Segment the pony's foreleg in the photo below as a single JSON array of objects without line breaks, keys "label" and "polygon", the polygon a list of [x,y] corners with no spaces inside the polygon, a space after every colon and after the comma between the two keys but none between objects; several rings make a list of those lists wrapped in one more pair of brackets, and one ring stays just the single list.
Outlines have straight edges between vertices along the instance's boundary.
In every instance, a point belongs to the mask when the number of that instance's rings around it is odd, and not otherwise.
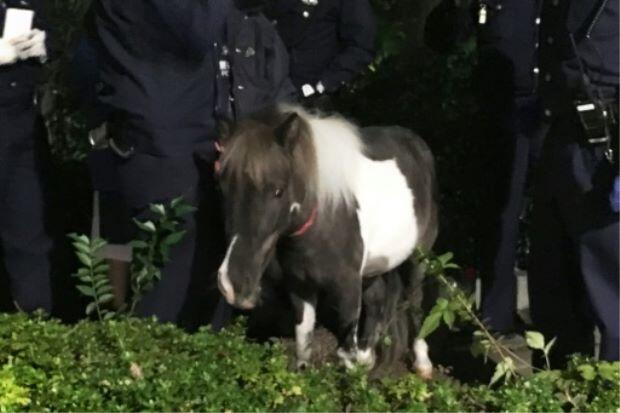
[{"label": "pony's foreleg", "polygon": [[347,277],[343,277],[338,283],[337,289],[334,293],[338,312],[338,328],[337,337],[339,345],[337,354],[347,368],[353,368],[357,360],[358,344],[357,334],[361,311],[362,299],[362,281],[358,273],[354,273]]},{"label": "pony's foreleg", "polygon": [[310,361],[312,350],[312,340],[316,317],[316,295],[314,294],[303,298],[292,292],[291,299],[296,315],[296,323],[295,332],[296,344],[297,368],[303,368],[307,367]]}]

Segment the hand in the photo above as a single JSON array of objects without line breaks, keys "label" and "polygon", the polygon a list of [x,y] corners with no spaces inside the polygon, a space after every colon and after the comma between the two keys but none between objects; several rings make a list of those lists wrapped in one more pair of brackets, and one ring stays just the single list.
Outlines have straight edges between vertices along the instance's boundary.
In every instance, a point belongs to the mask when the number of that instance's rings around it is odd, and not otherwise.
[{"label": "hand", "polygon": [[2,38],[0,38],[0,66],[12,64],[16,62],[18,58],[17,52],[14,46],[9,42]]},{"label": "hand", "polygon": [[26,60],[32,58],[40,58],[43,60],[47,57],[46,42],[45,44],[46,36],[46,32],[38,29],[33,29],[28,33],[10,40],[10,43],[16,48],[17,55],[20,60]]}]

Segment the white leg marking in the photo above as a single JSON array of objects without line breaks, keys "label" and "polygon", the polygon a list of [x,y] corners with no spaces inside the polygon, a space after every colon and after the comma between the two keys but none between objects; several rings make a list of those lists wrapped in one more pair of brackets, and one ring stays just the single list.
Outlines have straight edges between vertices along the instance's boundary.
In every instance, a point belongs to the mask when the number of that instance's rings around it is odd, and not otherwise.
[{"label": "white leg marking", "polygon": [[371,347],[370,348],[358,350],[357,355],[357,361],[360,365],[364,366],[369,369],[369,370],[373,368],[376,362],[376,357],[375,352]]},{"label": "white leg marking", "polygon": [[[358,325],[355,325],[353,333],[353,345],[349,352],[342,348],[338,348],[337,355],[341,360],[347,369],[352,369],[357,361],[358,357],[358,339],[357,337]],[[358,320],[359,323],[359,317]]]},{"label": "white leg marking", "polygon": [[354,368],[356,359],[355,352],[349,352],[345,350],[342,348],[338,348],[337,353],[337,355],[341,360],[347,369],[351,369]]},{"label": "white leg marking", "polygon": [[308,364],[311,356],[311,348],[312,334],[314,329],[316,316],[315,309],[310,303],[304,302],[303,305],[303,312],[301,324],[297,324],[295,329],[296,335],[297,359],[297,363],[298,367],[302,367]]},{"label": "white leg marking", "polygon": [[218,271],[218,284],[222,293],[228,302],[231,306],[235,301],[235,297],[234,290],[229,278],[228,269],[230,257],[235,244],[238,239],[238,235],[235,235],[232,239],[224,259]]},{"label": "white leg marking", "polygon": [[415,339],[414,344],[414,351],[416,358],[414,365],[417,372],[422,378],[426,378],[428,379],[432,378],[433,366],[431,361],[428,355],[428,345],[424,339]]}]

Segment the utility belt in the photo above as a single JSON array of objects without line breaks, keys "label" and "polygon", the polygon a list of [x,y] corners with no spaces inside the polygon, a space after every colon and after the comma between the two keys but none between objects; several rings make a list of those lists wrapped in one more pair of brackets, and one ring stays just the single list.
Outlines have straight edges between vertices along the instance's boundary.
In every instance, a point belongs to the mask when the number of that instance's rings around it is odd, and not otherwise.
[{"label": "utility belt", "polygon": [[596,147],[603,147],[606,158],[611,162],[618,162],[618,128],[619,106],[617,97],[608,99],[578,99],[574,101],[574,107],[586,141],[590,145]]},{"label": "utility belt", "polygon": [[122,158],[127,159],[131,157],[135,151],[135,145],[126,141],[123,137],[123,123],[115,119],[104,122],[98,127],[90,131],[89,136],[89,141],[93,150],[110,150]]}]

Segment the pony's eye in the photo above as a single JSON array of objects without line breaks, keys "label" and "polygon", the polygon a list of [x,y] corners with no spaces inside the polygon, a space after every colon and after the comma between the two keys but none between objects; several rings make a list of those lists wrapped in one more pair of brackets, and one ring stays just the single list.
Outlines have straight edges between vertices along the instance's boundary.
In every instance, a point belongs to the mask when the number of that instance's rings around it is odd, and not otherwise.
[{"label": "pony's eye", "polygon": [[283,190],[281,189],[276,189],[274,193],[274,197],[277,198],[281,198],[283,194]]}]

